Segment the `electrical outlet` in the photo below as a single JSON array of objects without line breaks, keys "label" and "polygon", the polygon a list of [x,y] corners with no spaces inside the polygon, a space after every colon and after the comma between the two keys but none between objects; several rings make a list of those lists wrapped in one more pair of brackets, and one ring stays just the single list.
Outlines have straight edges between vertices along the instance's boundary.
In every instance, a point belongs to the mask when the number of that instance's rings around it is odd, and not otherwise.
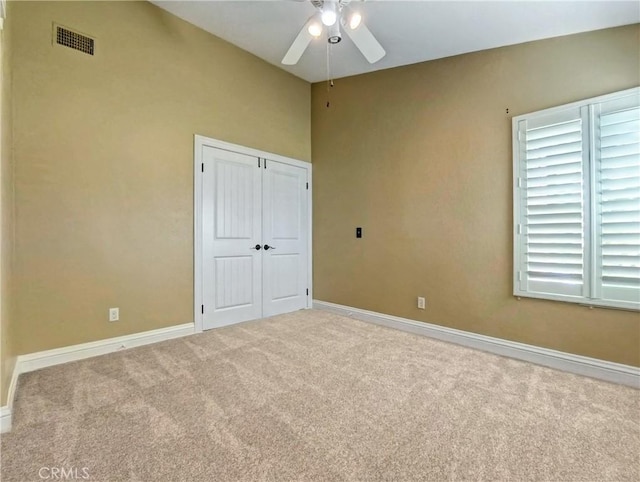
[{"label": "electrical outlet", "polygon": [[424,297],[418,297],[417,300],[417,307],[424,310],[426,306],[426,302]]},{"label": "electrical outlet", "polygon": [[119,308],[115,307],[117,308],[110,308],[109,311],[109,321],[111,322],[118,321],[119,319]]}]

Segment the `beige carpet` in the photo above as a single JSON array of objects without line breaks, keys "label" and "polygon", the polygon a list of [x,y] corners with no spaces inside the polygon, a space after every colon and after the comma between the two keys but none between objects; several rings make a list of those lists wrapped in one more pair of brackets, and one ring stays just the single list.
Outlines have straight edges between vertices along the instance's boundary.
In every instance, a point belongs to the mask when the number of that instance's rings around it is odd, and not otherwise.
[{"label": "beige carpet", "polygon": [[249,323],[21,375],[16,402],[13,432],[2,437],[2,482],[39,480],[53,468],[75,469],[78,477],[88,473],[90,480],[177,481],[326,480],[443,480],[638,481],[640,477],[640,392],[630,388],[596,381],[317,311],[305,311]]}]

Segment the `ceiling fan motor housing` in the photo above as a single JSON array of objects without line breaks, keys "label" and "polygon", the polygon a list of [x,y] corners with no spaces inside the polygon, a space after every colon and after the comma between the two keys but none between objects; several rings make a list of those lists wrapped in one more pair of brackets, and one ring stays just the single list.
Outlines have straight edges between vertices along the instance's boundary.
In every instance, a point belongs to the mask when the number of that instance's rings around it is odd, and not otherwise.
[{"label": "ceiling fan motor housing", "polygon": [[332,44],[336,44],[340,42],[342,39],[341,30],[340,32],[339,23],[341,22],[337,22],[329,28],[328,37],[328,43]]}]

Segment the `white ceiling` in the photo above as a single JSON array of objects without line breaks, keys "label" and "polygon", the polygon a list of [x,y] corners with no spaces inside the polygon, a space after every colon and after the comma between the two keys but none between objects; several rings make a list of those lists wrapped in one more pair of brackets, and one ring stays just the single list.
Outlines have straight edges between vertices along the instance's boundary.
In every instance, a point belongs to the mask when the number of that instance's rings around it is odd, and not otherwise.
[{"label": "white ceiling", "polygon": [[[371,0],[357,3],[352,4],[358,6],[368,27],[385,49],[388,54],[376,64],[369,64],[346,35],[340,43],[331,48],[331,77],[337,78],[507,45],[640,22],[640,1],[593,0],[501,1],[424,1]],[[327,44],[325,39],[315,38],[296,66],[286,66],[279,63],[295,37],[315,9],[309,1],[284,0],[234,1],[151,0],[158,6],[307,81],[315,82],[327,79]]]}]

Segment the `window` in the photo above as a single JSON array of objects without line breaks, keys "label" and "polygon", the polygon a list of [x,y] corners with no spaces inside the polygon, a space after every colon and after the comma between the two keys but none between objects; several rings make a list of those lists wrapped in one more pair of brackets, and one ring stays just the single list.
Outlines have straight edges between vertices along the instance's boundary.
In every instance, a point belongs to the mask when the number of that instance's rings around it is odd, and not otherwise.
[{"label": "window", "polygon": [[514,295],[636,310],[640,309],[640,87],[513,118],[514,184]]}]

